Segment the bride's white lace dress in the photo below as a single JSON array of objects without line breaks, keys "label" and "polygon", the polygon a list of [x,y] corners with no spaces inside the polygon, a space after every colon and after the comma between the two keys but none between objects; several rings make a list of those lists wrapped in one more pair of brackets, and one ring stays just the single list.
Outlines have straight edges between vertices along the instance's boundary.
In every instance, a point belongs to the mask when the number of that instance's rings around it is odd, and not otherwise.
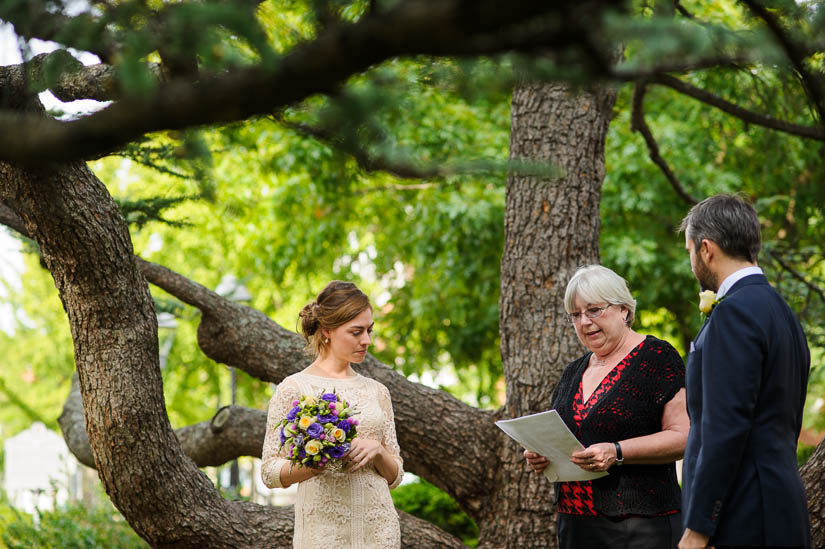
[{"label": "bride's white lace dress", "polygon": [[280,472],[285,460],[286,450],[280,450],[279,433],[275,428],[303,394],[316,395],[334,390],[357,410],[358,428],[357,436],[381,441],[398,463],[398,473],[390,485],[371,465],[352,473],[337,473],[327,472],[299,483],[296,503],[293,546],[297,549],[332,547],[339,549],[383,549],[400,547],[400,532],[398,518],[389,491],[400,483],[403,473],[400,452],[396,437],[393,412],[389,393],[385,386],[378,382],[360,375],[343,379],[321,377],[301,372],[283,379],[269,403],[267,429],[262,454],[262,480],[269,487],[281,487]]}]

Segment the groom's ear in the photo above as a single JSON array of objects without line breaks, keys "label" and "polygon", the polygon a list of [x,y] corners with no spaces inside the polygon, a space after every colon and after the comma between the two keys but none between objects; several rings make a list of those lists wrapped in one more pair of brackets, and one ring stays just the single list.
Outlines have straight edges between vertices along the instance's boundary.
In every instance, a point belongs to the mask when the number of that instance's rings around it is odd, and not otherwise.
[{"label": "groom's ear", "polygon": [[702,258],[706,263],[712,259],[712,258],[716,257],[720,250],[717,244],[711,240],[707,239],[702,239],[700,246],[699,253]]}]

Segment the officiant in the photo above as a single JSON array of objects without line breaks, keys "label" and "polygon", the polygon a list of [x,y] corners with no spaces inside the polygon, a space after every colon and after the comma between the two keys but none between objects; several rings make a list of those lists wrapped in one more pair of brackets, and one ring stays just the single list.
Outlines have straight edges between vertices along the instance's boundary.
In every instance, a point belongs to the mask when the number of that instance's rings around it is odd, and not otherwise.
[{"label": "officiant", "polygon": [[[618,547],[633,549],[675,548],[681,535],[680,492],[674,463],[684,454],[689,427],[685,403],[685,368],[679,353],[667,342],[652,336],[638,333],[632,329],[636,304],[623,278],[608,268],[596,264],[578,268],[568,283],[564,303],[571,325],[588,352],[566,366],[550,403],[585,448],[571,456],[571,461],[586,471],[607,471],[609,475],[593,480],[556,483],[559,549]],[[548,465],[548,459],[525,450],[525,458],[532,469],[541,473]]]}]

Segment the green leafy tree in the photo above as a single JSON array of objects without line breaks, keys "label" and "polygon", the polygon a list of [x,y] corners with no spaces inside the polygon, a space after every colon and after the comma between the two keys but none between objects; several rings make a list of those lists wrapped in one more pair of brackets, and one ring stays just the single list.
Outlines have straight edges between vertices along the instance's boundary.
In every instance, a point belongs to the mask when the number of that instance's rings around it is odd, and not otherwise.
[{"label": "green leafy tree", "polygon": [[[736,120],[700,114],[693,97],[753,124],[821,144],[823,112],[819,3],[785,3],[770,10],[753,0],[703,9],[699,3],[541,2],[400,1],[396,2],[204,2],[95,4],[81,14],[67,14],[59,4],[0,2],[0,17],[13,23],[19,36],[53,39],[66,49],[0,69],[3,88],[0,122],[0,220],[36,242],[69,319],[79,381],[60,419],[70,449],[97,468],[112,500],[137,532],[153,545],[287,545],[290,535],[289,511],[225,501],[193,465],[211,465],[260,451],[262,413],[237,405],[207,421],[173,430],[169,418],[188,424],[226,401],[227,364],[250,374],[240,382],[241,401],[262,399],[267,387],[306,364],[297,337],[272,320],[291,326],[297,309],[331,275],[354,278],[379,295],[387,326],[377,352],[409,374],[450,365],[481,380],[471,385],[479,404],[492,404],[498,363],[507,386],[502,409],[484,411],[405,379],[372,357],[362,368],[391,388],[406,466],[445,491],[477,522],[480,547],[553,545],[545,479],[527,472],[515,446],[489,430],[492,419],[544,409],[562,366],[581,351],[560,307],[564,283],[578,264],[602,259],[627,273],[645,303],[642,324],[686,341],[694,318],[687,263],[671,230],[694,197],[735,187],[737,168],[757,174],[753,157],[774,138],[751,144]],[[777,176],[767,194],[754,178],[751,192],[767,225],[768,245],[797,231],[792,248],[773,247],[786,264],[782,284],[794,284],[807,308],[819,293],[815,234],[821,218],[810,187],[793,189]],[[33,93],[47,88],[61,97],[112,100],[102,111],[62,122],[45,115]],[[611,119],[628,120],[636,135],[617,140],[614,151],[630,146],[625,179],[607,180],[602,204],[605,140]],[[727,81],[744,67],[761,74],[782,99],[775,105],[755,103]],[[407,546],[458,546],[459,540],[418,519],[402,516],[403,538]],[[165,368],[159,368],[156,311],[172,310],[182,319]],[[253,297],[247,307],[211,293],[226,273],[240,277]],[[804,466],[813,509],[822,498],[823,447]],[[123,182],[120,164],[98,158],[106,153],[162,172]],[[745,113],[695,91],[698,83],[744,105]],[[97,53],[102,64],[82,68],[67,48]],[[796,143],[787,145],[802,178],[808,158]],[[717,180],[721,142],[736,157]],[[656,154],[658,131],[682,157]],[[437,418],[449,437],[434,437],[423,418]],[[511,114],[509,163],[503,160],[507,114]],[[647,124],[645,116],[659,107],[663,126]],[[647,148],[669,184],[643,159]],[[626,44],[627,61],[615,63],[618,43]],[[666,110],[684,102],[693,118]],[[672,289],[647,287],[652,278],[667,280]],[[632,82],[633,94],[604,83]],[[494,347],[497,329],[501,347],[500,364]],[[157,216],[179,226],[157,225]]]}]

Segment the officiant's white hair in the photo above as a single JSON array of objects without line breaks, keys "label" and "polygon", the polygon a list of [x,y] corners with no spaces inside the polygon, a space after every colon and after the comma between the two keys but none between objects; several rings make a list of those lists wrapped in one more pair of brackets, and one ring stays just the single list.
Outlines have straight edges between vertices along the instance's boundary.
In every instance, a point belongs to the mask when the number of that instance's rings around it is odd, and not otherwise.
[{"label": "officiant's white hair", "polygon": [[576,312],[575,297],[588,304],[597,304],[606,302],[615,305],[625,307],[628,311],[626,326],[632,326],[635,316],[636,301],[630,292],[624,279],[609,268],[596,264],[579,267],[569,281],[566,290],[564,298],[564,305],[567,313]]}]

